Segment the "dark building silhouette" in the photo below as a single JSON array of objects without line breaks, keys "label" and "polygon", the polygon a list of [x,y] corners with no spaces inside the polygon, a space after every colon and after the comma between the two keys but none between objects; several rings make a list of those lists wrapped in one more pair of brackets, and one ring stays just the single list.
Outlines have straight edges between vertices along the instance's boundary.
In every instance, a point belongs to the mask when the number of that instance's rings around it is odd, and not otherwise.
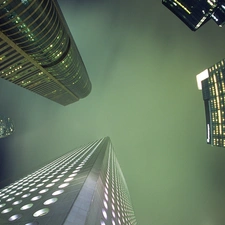
[{"label": "dark building silhouette", "polygon": [[204,24],[211,19],[215,21],[216,22],[218,26],[222,26],[225,22],[225,1],[223,0],[169,0],[162,0],[162,3],[180,19],[192,30],[194,31],[198,29]]},{"label": "dark building silhouette", "polygon": [[224,59],[197,75],[198,88],[203,91],[202,92],[205,107],[206,123],[207,143],[216,146],[225,147],[225,61]]},{"label": "dark building silhouette", "polygon": [[3,138],[8,136],[12,134],[14,131],[15,130],[13,122],[11,118],[3,116],[0,116],[0,138]]},{"label": "dark building silhouette", "polygon": [[0,77],[43,96],[56,102],[63,105],[67,105],[87,96],[91,90],[91,84],[86,69],[70,32],[56,0],[32,0],[34,1],[26,0],[0,1]]},{"label": "dark building silhouette", "polygon": [[79,148],[68,153],[50,163],[36,171],[0,190],[0,225],[18,224],[37,225],[47,225],[51,224],[58,225],[110,225],[126,225],[137,224],[132,206],[130,197],[126,183],[117,160],[113,151],[112,144],[109,138],[105,138],[94,142],[84,147]]}]

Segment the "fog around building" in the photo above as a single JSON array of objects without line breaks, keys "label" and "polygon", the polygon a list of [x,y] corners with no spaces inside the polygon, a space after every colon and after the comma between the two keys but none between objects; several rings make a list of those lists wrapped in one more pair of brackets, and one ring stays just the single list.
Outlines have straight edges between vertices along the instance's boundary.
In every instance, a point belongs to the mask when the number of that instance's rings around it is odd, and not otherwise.
[{"label": "fog around building", "polygon": [[0,80],[0,102],[1,114],[14,119],[15,127],[15,132],[10,136],[0,140],[0,160],[1,170],[0,175],[2,182],[7,183],[26,175],[66,152],[100,138],[110,136],[117,157],[127,182],[138,224],[143,225],[153,224],[158,225],[211,225],[224,224],[225,194],[225,149],[213,147],[206,144],[206,137],[204,107],[201,91],[197,88],[196,75],[225,57],[224,45],[225,28],[219,28],[211,21],[195,32],[190,31],[186,26],[158,1],[138,0],[122,1],[85,0],[81,1],[67,0],[60,0],[59,2],[89,74],[93,87],[91,94],[78,102],[65,107],[21,88],[4,80]]}]

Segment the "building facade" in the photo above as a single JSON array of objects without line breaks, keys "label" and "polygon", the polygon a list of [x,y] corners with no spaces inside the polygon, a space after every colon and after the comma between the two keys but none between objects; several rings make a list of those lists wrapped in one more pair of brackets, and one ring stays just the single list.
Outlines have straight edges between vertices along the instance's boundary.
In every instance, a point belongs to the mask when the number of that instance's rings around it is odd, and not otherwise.
[{"label": "building facade", "polygon": [[79,148],[68,153],[50,163],[36,171],[0,190],[0,225],[10,224],[25,225],[47,225],[51,224],[58,225],[124,225],[137,224],[132,206],[130,197],[126,183],[117,160],[113,151],[112,143],[108,137],[103,139],[96,141],[84,147]]},{"label": "building facade", "polygon": [[43,96],[56,102],[63,105],[67,105],[87,96],[91,90],[91,84],[85,67],[81,57],[68,27],[58,4],[56,0],[5,0],[0,2],[0,77]]},{"label": "building facade", "polygon": [[217,0],[219,1],[211,0],[162,0],[162,3],[171,11],[182,21],[192,30],[195,31],[201,27],[204,24],[211,19],[216,22],[218,26],[223,26],[225,22],[225,1],[223,0]]},{"label": "building facade", "polygon": [[198,87],[202,92],[205,107],[206,123],[207,143],[216,146],[225,147],[225,58],[196,76],[197,78]]}]

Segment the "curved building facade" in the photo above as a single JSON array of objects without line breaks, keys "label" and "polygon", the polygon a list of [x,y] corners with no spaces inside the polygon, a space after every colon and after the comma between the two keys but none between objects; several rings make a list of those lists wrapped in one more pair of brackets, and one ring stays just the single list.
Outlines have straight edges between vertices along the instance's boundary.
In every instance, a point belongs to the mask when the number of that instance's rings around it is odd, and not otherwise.
[{"label": "curved building facade", "polygon": [[[6,0],[0,2],[0,31],[2,40],[14,49],[17,48],[16,50],[19,54],[23,53],[24,61],[29,62],[35,61],[43,70],[48,77],[48,73],[70,92],[74,94],[76,99],[75,101],[88,95],[91,90],[91,85],[85,66],[63,16],[56,1],[52,0]],[[0,51],[1,56],[6,60],[8,59],[7,55]],[[11,67],[14,65],[12,62]]]}]

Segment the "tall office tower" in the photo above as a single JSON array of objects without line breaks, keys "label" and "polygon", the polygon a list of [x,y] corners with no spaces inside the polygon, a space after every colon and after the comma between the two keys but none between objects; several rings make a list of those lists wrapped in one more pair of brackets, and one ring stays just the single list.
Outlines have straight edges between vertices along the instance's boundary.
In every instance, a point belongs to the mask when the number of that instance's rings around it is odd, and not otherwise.
[{"label": "tall office tower", "polygon": [[192,30],[195,31],[208,21],[211,19],[215,21],[216,22],[218,26],[223,26],[225,22],[225,1],[223,0],[162,0],[162,3],[180,19]]},{"label": "tall office tower", "polygon": [[20,225],[48,225],[52,224],[57,225],[116,225],[137,224],[131,202],[127,186],[119,165],[114,153],[110,139],[107,137],[70,152],[57,159],[27,176],[0,190],[0,224],[3,225],[15,224]]},{"label": "tall office tower", "polygon": [[214,65],[197,75],[198,89],[202,90],[203,97],[205,108],[206,121],[207,139],[207,143],[216,146],[225,147],[225,58]]},{"label": "tall office tower", "polygon": [[10,135],[14,132],[15,128],[14,130],[14,125],[11,119],[11,118],[3,116],[0,116],[0,138],[2,138],[6,137]]},{"label": "tall office tower", "polygon": [[0,77],[63,105],[67,105],[87,96],[91,90],[91,84],[85,67],[59,6],[55,0],[0,0]]}]

